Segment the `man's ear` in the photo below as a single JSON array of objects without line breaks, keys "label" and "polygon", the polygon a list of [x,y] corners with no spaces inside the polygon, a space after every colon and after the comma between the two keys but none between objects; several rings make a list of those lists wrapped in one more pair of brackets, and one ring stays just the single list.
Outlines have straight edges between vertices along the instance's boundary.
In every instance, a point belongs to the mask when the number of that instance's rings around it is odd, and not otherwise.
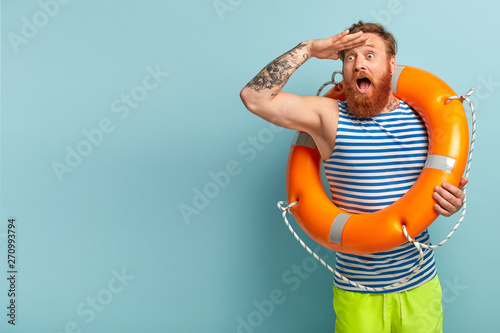
[{"label": "man's ear", "polygon": [[390,58],[390,72],[392,76],[396,71],[397,67],[395,55],[392,55]]}]

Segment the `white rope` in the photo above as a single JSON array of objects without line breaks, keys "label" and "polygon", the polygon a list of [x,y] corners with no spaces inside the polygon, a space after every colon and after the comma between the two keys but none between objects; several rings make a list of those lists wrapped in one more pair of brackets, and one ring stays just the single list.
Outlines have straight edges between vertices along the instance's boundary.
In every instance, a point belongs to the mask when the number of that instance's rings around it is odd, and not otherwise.
[{"label": "white rope", "polygon": [[340,80],[338,83],[335,79],[335,76],[340,74],[341,76],[343,72],[339,71],[334,71],[332,74],[331,80],[327,82],[324,83],[318,90],[316,94],[318,96],[320,96],[321,93],[324,88],[329,85],[332,84],[338,87],[339,89]]},{"label": "white rope", "polygon": [[[408,281],[417,273],[423,263],[424,256],[423,249],[434,249],[444,245],[458,228],[462,222],[464,218],[466,210],[466,196],[464,198],[461,215],[458,221],[448,235],[441,242],[436,245],[427,245],[419,242],[410,237],[404,224],[402,227],[403,233],[409,242],[410,242],[416,247],[419,252],[419,262],[410,275],[390,285],[383,287],[370,287],[359,284],[349,279],[336,271],[307,246],[294,230],[287,219],[286,215],[294,205],[299,203],[296,201],[288,204],[284,201],[279,201],[277,204],[278,208],[282,210],[282,215],[285,223],[290,231],[303,248],[329,270],[339,278],[355,287],[368,291],[375,292],[382,292],[394,287],[405,284]],[[468,160],[466,166],[465,178],[469,176],[470,168],[474,146],[476,129],[476,124],[475,111],[469,97],[474,91],[474,87],[467,92],[466,96],[453,96],[448,98],[446,102],[456,99],[463,101],[465,100],[470,106],[472,118],[472,133]],[[466,194],[466,186],[464,186],[463,191]],[[334,82],[327,82],[324,86],[325,86]],[[317,92],[319,93],[325,87],[323,87]]]},{"label": "white rope", "polygon": [[290,208],[297,204],[297,201],[291,203],[287,205],[287,203],[283,201],[279,201],[277,204],[278,208],[283,211],[282,215],[285,223],[290,231],[303,248],[315,258],[324,266],[333,273],[339,278],[355,287],[368,291],[375,292],[382,292],[394,287],[405,284],[408,281],[417,273],[423,263],[424,255],[421,244],[418,242],[412,242],[419,252],[419,262],[410,275],[390,285],[383,287],[370,287],[359,284],[349,279],[336,271],[313,251],[307,246],[294,230],[290,224],[286,217],[286,213],[290,212]]},{"label": "white rope", "polygon": [[[471,112],[472,122],[472,128],[471,141],[469,151],[468,159],[466,164],[466,168],[465,177],[469,178],[470,167],[474,148],[476,129],[476,120],[475,111],[474,107],[469,98],[472,93],[474,92],[474,88],[472,88],[463,96],[452,96],[447,99],[446,104],[452,100],[457,99],[461,101],[465,101],[469,104]],[[446,237],[442,241],[435,245],[428,245],[419,243],[423,248],[430,249],[435,249],[445,244],[451,237],[461,224],[465,216],[466,210],[466,185],[463,189],[464,197],[461,215],[458,221]],[[404,234],[408,241],[414,244],[418,242],[411,238],[408,233],[404,224],[402,228]]]}]

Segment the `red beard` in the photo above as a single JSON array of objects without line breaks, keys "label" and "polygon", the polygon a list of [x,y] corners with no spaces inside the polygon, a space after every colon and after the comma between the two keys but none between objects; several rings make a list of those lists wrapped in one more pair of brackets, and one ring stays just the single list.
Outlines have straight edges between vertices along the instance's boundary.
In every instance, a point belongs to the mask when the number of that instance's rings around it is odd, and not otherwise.
[{"label": "red beard", "polygon": [[[345,85],[345,94],[348,108],[350,112],[358,118],[371,118],[381,113],[388,104],[391,91],[391,76],[389,66],[389,64],[387,70],[378,81],[375,80],[368,74],[364,72],[356,72],[351,81]],[[360,94],[356,88],[357,80],[360,76],[366,78],[370,81],[372,91],[367,94]]]}]

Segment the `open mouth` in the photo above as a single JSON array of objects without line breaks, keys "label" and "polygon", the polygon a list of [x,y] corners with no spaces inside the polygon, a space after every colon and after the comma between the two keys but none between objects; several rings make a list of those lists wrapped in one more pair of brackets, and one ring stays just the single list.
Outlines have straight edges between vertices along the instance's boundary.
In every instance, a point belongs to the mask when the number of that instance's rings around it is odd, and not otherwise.
[{"label": "open mouth", "polygon": [[356,79],[356,86],[359,93],[364,94],[368,91],[371,85],[371,81],[368,78],[364,77],[360,77]]}]

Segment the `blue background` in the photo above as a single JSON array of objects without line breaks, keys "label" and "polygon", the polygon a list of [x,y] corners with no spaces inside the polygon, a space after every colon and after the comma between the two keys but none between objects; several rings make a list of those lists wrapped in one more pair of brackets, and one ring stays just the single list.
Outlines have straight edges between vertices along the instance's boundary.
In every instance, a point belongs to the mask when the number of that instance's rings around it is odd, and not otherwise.
[{"label": "blue background", "polygon": [[[500,230],[494,209],[497,205],[498,173],[498,100],[500,90],[498,2],[483,0],[460,5],[455,1],[297,1],[293,0],[97,1],[2,1],[1,8],[1,120],[0,325],[1,332],[333,332],[335,316],[332,307],[332,273],[316,264],[285,228],[275,202],[285,199],[285,166],[293,131],[276,129],[246,110],[239,98],[239,91],[265,64],[304,40],[332,36],[360,19],[383,23],[399,41],[398,62],[428,70],[445,80],[457,93],[464,94],[471,87],[478,89],[473,99],[477,107],[478,131],[469,185],[466,220],[452,239],[435,253],[443,290],[445,332],[493,331],[497,330],[499,245],[496,236]],[[285,90],[299,94],[312,94],[341,66],[340,62],[312,59],[299,69],[288,82]],[[7,323],[7,218],[17,218],[17,314],[15,327]],[[445,237],[459,216],[440,219],[430,227],[434,243]],[[227,178],[219,172],[230,169]],[[304,237],[313,249],[316,244]]]}]

